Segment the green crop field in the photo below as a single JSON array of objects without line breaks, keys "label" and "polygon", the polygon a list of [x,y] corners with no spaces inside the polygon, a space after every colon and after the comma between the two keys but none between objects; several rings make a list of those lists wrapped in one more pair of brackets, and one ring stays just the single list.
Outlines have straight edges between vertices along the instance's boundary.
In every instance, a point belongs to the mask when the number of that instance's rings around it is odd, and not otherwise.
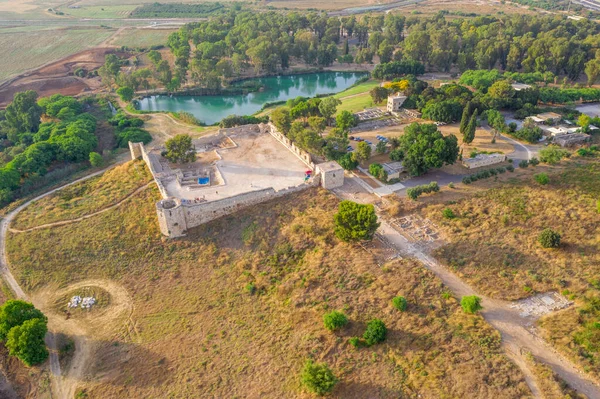
[{"label": "green crop field", "polygon": [[129,29],[121,32],[112,42],[113,45],[122,46],[126,46],[131,48],[142,47],[147,47],[159,45],[165,45],[167,41],[167,37],[176,30],[164,29],[137,29],[133,30]]},{"label": "green crop field", "polygon": [[114,31],[106,29],[64,29],[40,30],[25,32],[6,32],[0,28],[0,53],[2,57],[0,61],[0,81],[23,72],[80,51],[88,47],[97,45],[109,37]]},{"label": "green crop field", "polygon": [[108,5],[106,6],[80,6],[80,8],[69,8],[63,7],[59,10],[68,15],[80,18],[127,18],[129,15],[136,7],[135,5]]}]

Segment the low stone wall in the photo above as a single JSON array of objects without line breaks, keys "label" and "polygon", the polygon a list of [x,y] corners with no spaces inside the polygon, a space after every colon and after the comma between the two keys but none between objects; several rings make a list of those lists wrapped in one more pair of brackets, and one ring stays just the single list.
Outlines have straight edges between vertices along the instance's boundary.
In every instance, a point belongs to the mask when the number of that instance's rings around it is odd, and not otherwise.
[{"label": "low stone wall", "polygon": [[268,132],[276,139],[287,148],[294,154],[305,164],[313,171],[315,170],[315,165],[312,161],[311,155],[309,153],[298,147],[288,138],[285,135],[278,131],[276,127],[270,122],[267,124],[260,124],[259,127],[261,132]]},{"label": "low stone wall", "polygon": [[153,154],[148,154],[146,151],[143,143],[137,143],[129,142],[129,146],[132,158],[132,159],[136,159],[140,157],[144,160],[150,171],[163,198],[169,198],[165,187],[161,180],[166,176],[159,176],[163,173],[162,167],[159,162]]}]

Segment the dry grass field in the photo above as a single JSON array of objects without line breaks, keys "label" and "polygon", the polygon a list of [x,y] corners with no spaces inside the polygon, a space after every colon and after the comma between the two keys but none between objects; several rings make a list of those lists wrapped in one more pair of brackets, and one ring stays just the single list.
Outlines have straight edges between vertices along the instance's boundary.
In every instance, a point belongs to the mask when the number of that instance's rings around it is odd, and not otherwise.
[{"label": "dry grass field", "polygon": [[[531,396],[519,370],[500,352],[499,335],[480,316],[465,315],[435,276],[412,260],[397,260],[380,265],[382,256],[338,241],[333,234],[333,217],[339,201],[328,192],[316,189],[266,203],[199,227],[180,240],[165,240],[159,233],[153,204],[160,196],[152,186],[119,207],[80,222],[49,229],[9,235],[8,250],[13,272],[20,284],[37,298],[40,291],[48,292],[49,307],[55,305],[51,287],[68,287],[70,283],[91,279],[109,279],[125,288],[133,300],[132,320],[135,328],[107,323],[101,339],[92,329],[90,340],[95,346],[93,361],[79,385],[89,398],[207,397],[286,398],[310,397],[300,386],[299,372],[307,357],[328,363],[341,381],[332,395],[339,398],[447,398],[466,397],[489,398],[527,398]],[[374,347],[355,349],[348,344],[349,337],[361,335],[367,321],[375,317],[383,319],[389,330],[387,341]],[[322,314],[333,309],[345,311],[351,323],[338,333],[330,333],[323,327]],[[398,312],[389,302],[395,295],[405,295],[409,304],[406,312]],[[120,174],[119,181],[125,184],[128,177]]]},{"label": "dry grass field", "polygon": [[117,46],[125,46],[131,48],[148,48],[152,46],[165,45],[169,34],[177,30],[169,29],[125,29],[118,34],[118,35],[111,39],[110,44]]},{"label": "dry grass field", "polygon": [[[476,182],[469,186],[459,185],[454,189],[444,188],[439,194],[398,205],[399,213],[416,211],[429,218],[439,225],[446,238],[446,244],[437,250],[435,255],[479,291],[492,297],[511,300],[530,296],[538,292],[559,291],[575,302],[575,307],[552,315],[540,321],[541,333],[560,350],[577,361],[589,372],[596,376],[600,376],[600,326],[597,322],[600,315],[600,239],[598,233],[600,214],[597,201],[600,197],[600,162],[575,156],[552,168],[541,165],[501,176],[496,182],[494,178]],[[562,235],[561,246],[557,249],[544,249],[538,242],[538,236],[544,228],[551,228]],[[533,174],[546,172],[551,179],[548,185],[540,185],[534,181]],[[442,210],[450,208],[457,217],[449,219],[443,217]]]},{"label": "dry grass field", "polygon": [[10,77],[73,54],[90,47],[98,45],[115,32],[111,29],[77,28],[51,29],[46,30],[36,29],[29,30],[25,28],[17,30],[11,29],[5,31],[0,27],[0,52],[3,56],[0,60],[0,82]]},{"label": "dry grass field", "polygon": [[122,200],[131,194],[137,189],[151,181],[152,177],[144,162],[136,161],[120,165],[95,178],[70,186],[31,204],[24,210],[17,215],[11,227],[21,230],[50,223],[72,219],[84,216],[98,211]]}]

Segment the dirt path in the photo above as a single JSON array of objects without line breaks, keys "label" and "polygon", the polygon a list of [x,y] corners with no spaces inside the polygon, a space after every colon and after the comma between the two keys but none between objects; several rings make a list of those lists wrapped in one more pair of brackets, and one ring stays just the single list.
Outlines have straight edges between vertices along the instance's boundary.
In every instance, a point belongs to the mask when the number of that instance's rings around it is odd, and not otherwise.
[{"label": "dirt path", "polygon": [[[483,310],[481,314],[489,323],[501,333],[503,346],[507,354],[522,371],[531,390],[535,397],[541,397],[541,393],[537,384],[534,375],[527,364],[525,356],[530,353],[538,360],[550,366],[555,373],[574,389],[590,398],[600,398],[600,386],[569,360],[560,354],[545,341],[530,330],[534,325],[536,319],[520,317],[518,310],[510,307],[511,302],[492,299],[478,293],[470,286],[432,257],[427,249],[422,248],[418,243],[412,243],[386,221],[384,215],[379,215],[381,224],[378,232],[393,245],[397,248],[401,255],[415,258],[419,260],[430,270],[438,276],[457,298],[467,295],[478,295],[482,300]],[[341,189],[336,189],[336,193],[340,198],[367,203],[376,201],[374,196],[362,194],[361,186],[354,182],[352,177],[349,182]],[[346,186],[352,186],[349,190]]]},{"label": "dirt path", "polygon": [[[97,339],[105,336],[117,326],[127,322],[130,318],[133,310],[133,302],[128,292],[121,286],[111,281],[98,279],[92,279],[78,282],[62,289],[49,286],[34,294],[31,299],[35,306],[43,310],[49,320],[49,328],[53,330],[52,339],[54,339],[57,333],[64,334],[73,340],[75,349],[67,371],[61,376],[58,356],[53,356],[50,363],[51,371],[56,381],[61,381],[56,387],[59,398],[72,399],[76,392],[77,387],[85,378],[95,346],[93,338]],[[94,309],[93,319],[80,320],[72,318],[66,321],[64,314],[58,313],[52,306],[56,299],[85,287],[98,287],[108,292],[110,296],[110,305],[104,309]],[[54,349],[57,344],[52,341]]]},{"label": "dirt path", "polygon": [[[86,176],[64,185],[56,188],[27,201],[7,214],[0,222],[0,275],[9,286],[17,298],[29,301],[29,297],[25,293],[16,281],[9,268],[9,264],[6,249],[6,238],[9,226],[12,221],[17,214],[31,203],[54,193],[59,190],[86,180],[101,174],[113,167],[126,161],[126,158],[109,167]],[[52,379],[52,390],[55,394],[57,398],[66,398],[70,399],[74,396],[65,396],[62,388],[63,384],[61,377],[62,376],[55,339],[56,330],[54,330],[56,322],[55,318],[49,315],[49,332],[46,337],[46,343],[50,352],[49,363]],[[75,353],[83,351],[82,342],[78,341],[76,345]]]},{"label": "dirt path", "polygon": [[77,222],[90,218],[108,211],[113,209],[119,206],[129,199],[145,189],[154,183],[154,181],[152,181],[140,187],[120,201],[119,202],[109,206],[91,214],[86,215],[81,217],[55,222],[49,223],[37,226],[22,230],[11,228],[9,226],[9,231],[15,233],[21,233],[41,229],[64,225],[72,223]]}]

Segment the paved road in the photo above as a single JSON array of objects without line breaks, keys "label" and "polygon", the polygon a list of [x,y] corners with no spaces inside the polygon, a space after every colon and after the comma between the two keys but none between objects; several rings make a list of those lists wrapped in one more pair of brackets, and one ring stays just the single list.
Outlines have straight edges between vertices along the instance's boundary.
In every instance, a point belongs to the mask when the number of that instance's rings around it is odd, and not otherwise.
[{"label": "paved road", "polygon": [[[417,243],[409,242],[406,238],[386,221],[384,215],[380,215],[381,226],[378,231],[384,237],[399,251],[401,255],[415,258],[421,261],[423,265],[437,275],[447,287],[451,289],[457,299],[465,295],[477,295],[482,298],[483,309],[482,314],[485,319],[501,333],[503,346],[506,350],[507,354],[522,370],[526,378],[527,382],[535,397],[541,397],[535,378],[529,367],[525,357],[527,353],[531,353],[535,358],[551,367],[553,371],[573,388],[591,398],[600,398],[600,386],[591,380],[570,361],[558,353],[545,341],[530,331],[536,319],[520,317],[518,310],[510,307],[510,302],[492,299],[477,293],[475,289],[466,283],[432,257],[425,248]],[[365,192],[364,186],[355,181],[356,177],[350,177],[342,188],[334,190],[340,198],[366,203],[380,201],[376,197]]]}]

